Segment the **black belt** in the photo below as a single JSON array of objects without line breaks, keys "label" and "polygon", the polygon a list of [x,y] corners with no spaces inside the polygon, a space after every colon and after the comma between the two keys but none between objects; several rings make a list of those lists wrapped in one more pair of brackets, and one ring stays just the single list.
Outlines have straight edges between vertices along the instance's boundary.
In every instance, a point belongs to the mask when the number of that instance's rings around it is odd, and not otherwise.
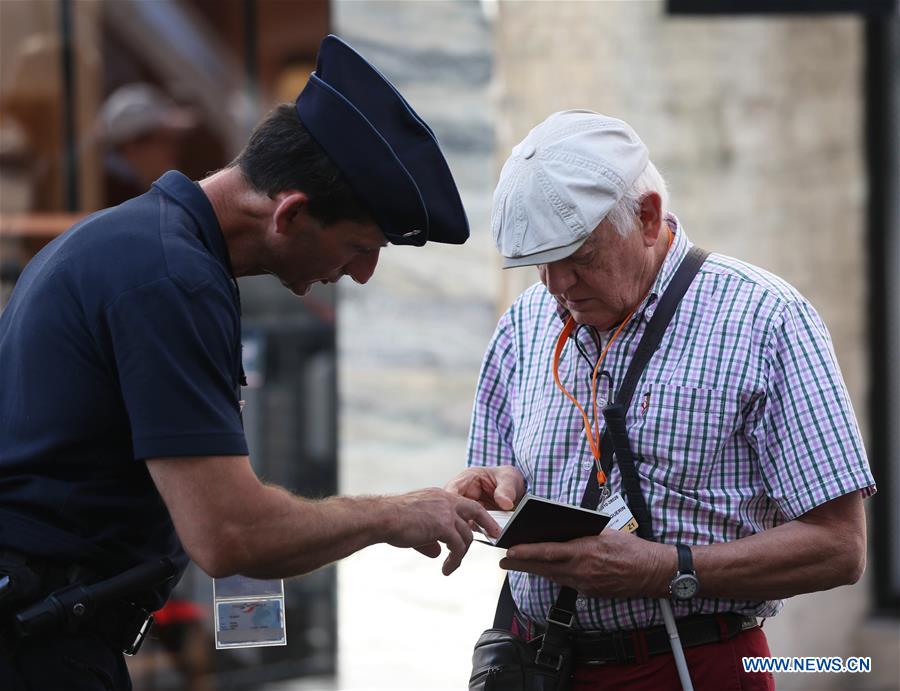
[{"label": "black belt", "polygon": [[[626,663],[645,662],[650,657],[671,652],[671,642],[664,626],[660,625],[641,629],[609,633],[578,631],[573,632],[574,661],[576,665],[597,665],[613,663],[621,664]],[[676,621],[682,647],[688,648],[728,640],[744,631],[760,626],[756,618],[732,613],[693,615]]]}]

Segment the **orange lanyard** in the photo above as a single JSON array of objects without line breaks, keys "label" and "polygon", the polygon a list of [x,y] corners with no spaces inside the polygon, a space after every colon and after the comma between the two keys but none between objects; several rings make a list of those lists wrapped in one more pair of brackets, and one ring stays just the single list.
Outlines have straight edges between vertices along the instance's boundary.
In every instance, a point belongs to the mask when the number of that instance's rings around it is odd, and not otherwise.
[{"label": "orange lanyard", "polygon": [[[576,325],[574,318],[570,314],[557,340],[554,351],[552,367],[555,383],[565,396],[572,402],[582,415],[585,433],[595,462],[598,483],[602,488],[606,483],[607,479],[600,462],[601,456],[598,406],[597,399],[597,378],[602,364],[610,347],[631,319],[638,306],[644,302],[646,295],[631,311],[615,331],[606,346],[602,351],[595,365],[591,380],[591,401],[594,420],[592,425],[586,412],[575,397],[568,391],[562,383],[559,376],[559,361],[563,350]],[[668,235],[667,254],[674,238],[671,230],[667,225]]]},{"label": "orange lanyard", "polygon": [[633,309],[617,329],[603,350],[595,365],[591,380],[591,398],[594,423],[589,420],[587,413],[575,397],[565,388],[559,377],[559,361],[562,351],[576,324],[574,319],[570,314],[557,340],[553,358],[553,374],[556,385],[569,400],[574,404],[581,414],[584,422],[584,430],[596,465],[598,482],[601,487],[605,485],[607,479],[600,462],[601,457],[598,408],[597,399],[597,378],[600,367],[611,345],[630,320],[634,312]]}]

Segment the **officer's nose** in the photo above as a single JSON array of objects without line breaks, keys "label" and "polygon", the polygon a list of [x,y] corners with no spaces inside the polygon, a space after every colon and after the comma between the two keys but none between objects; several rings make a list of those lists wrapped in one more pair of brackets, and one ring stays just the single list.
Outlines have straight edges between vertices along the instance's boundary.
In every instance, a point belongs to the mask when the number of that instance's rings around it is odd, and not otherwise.
[{"label": "officer's nose", "polygon": [[344,270],[345,274],[350,276],[354,281],[360,284],[366,284],[373,274],[379,259],[380,250],[375,250],[359,255],[346,265]]}]

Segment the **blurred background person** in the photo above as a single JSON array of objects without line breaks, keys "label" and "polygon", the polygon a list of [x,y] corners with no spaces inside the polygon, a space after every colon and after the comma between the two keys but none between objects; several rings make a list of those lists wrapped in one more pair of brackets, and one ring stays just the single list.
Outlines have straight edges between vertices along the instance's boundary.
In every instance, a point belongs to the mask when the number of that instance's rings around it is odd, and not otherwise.
[{"label": "blurred background person", "polygon": [[106,147],[104,162],[104,192],[106,205],[115,205],[147,191],[151,184],[165,172],[178,167],[180,147],[184,136],[196,126],[196,117],[192,110],[178,105],[161,90],[149,83],[129,83],[115,90],[104,102],[99,114],[99,134]]}]

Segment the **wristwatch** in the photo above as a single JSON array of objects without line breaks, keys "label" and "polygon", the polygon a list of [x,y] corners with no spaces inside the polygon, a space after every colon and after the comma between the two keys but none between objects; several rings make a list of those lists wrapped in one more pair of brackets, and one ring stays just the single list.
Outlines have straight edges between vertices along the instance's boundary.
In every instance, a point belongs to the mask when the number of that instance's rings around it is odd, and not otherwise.
[{"label": "wristwatch", "polygon": [[683,544],[676,544],[678,559],[678,569],[676,574],[670,583],[669,588],[670,596],[674,599],[684,601],[689,600],[695,596],[699,589],[699,581],[693,567],[692,553],[689,547]]}]

